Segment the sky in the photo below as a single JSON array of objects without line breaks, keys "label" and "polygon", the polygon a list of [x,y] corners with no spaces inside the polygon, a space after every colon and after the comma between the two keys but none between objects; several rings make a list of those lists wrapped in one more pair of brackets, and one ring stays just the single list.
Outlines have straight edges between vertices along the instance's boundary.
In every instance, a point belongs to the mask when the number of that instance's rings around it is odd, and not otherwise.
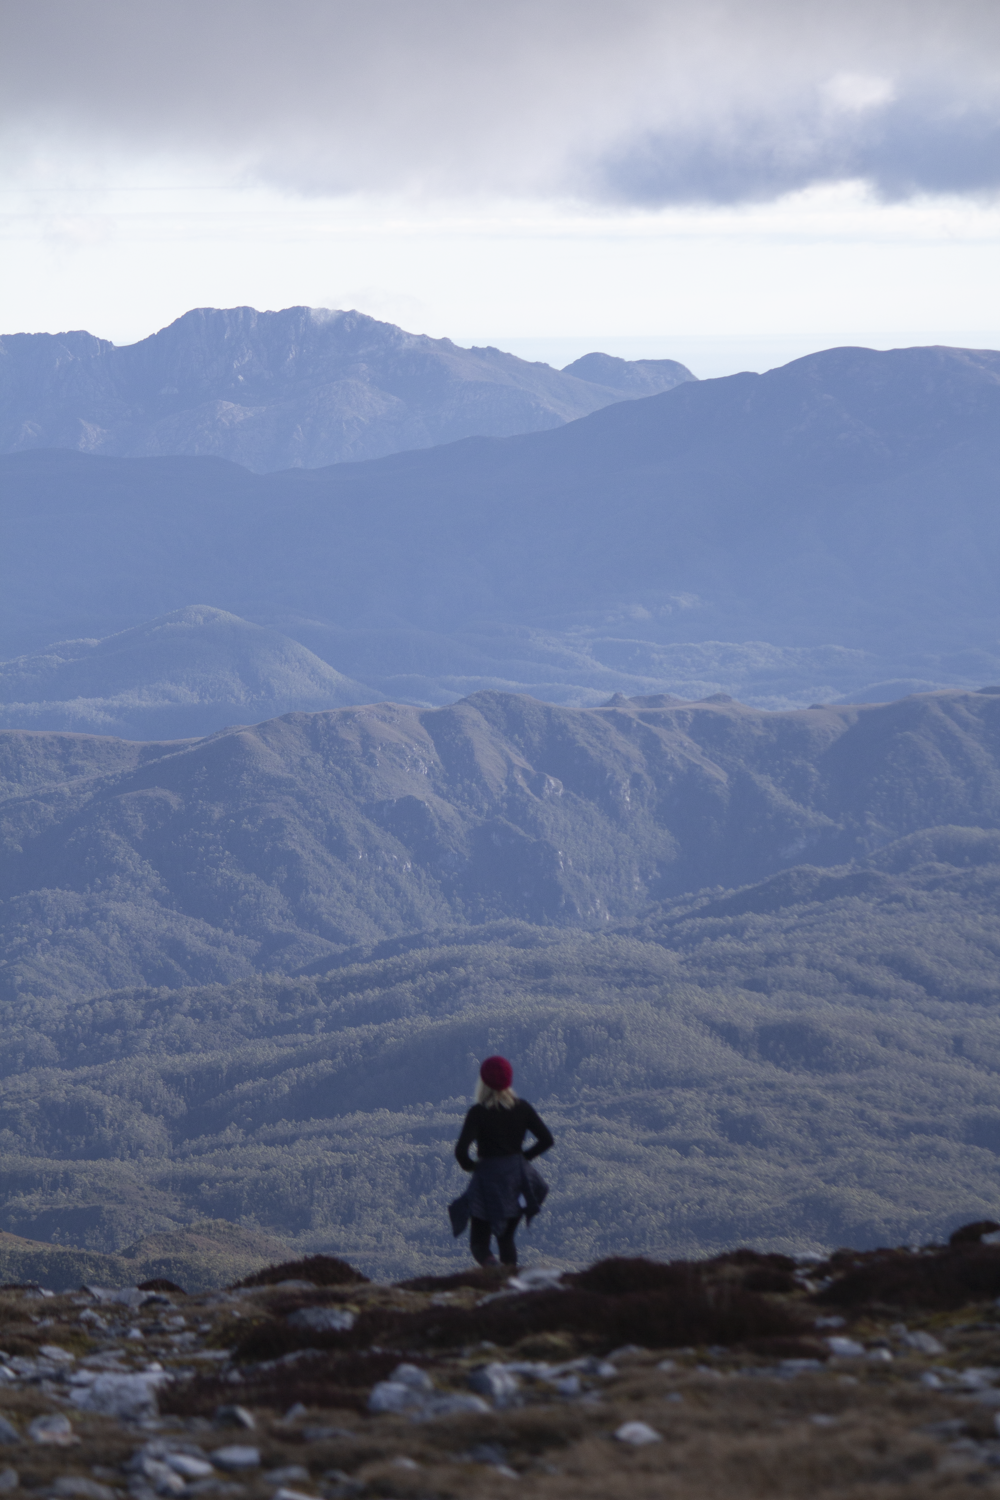
[{"label": "sky", "polygon": [[3,0],[0,4],[0,332],[85,329],[122,344],[140,339],[194,306],[350,306],[418,332],[498,346],[560,365],[593,347],[632,357],[680,357],[702,376],[763,368],[832,343],[1000,345],[1000,11],[998,0],[737,0],[503,0],[197,0]]}]

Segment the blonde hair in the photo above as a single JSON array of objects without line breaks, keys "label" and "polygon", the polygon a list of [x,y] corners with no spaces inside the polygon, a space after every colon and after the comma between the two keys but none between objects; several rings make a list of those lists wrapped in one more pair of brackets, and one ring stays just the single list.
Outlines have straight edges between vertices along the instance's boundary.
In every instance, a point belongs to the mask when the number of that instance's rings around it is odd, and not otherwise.
[{"label": "blonde hair", "polygon": [[488,1108],[494,1108],[501,1107],[509,1110],[516,1103],[517,1097],[512,1088],[499,1091],[492,1089],[480,1078],[477,1082],[475,1094],[475,1103]]}]

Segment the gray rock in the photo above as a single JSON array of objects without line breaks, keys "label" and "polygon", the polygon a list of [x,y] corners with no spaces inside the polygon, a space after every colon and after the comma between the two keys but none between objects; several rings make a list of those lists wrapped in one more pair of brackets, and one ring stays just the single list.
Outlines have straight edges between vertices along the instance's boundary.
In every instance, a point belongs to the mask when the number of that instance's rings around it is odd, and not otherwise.
[{"label": "gray rock", "polygon": [[217,1426],[228,1426],[241,1428],[247,1430],[254,1430],[256,1425],[253,1415],[246,1407],[235,1404],[219,1406],[215,1413],[214,1421]]},{"label": "gray rock", "polygon": [[455,1393],[434,1397],[424,1403],[422,1415],[432,1417],[454,1415],[473,1412],[480,1413],[489,1412],[491,1408],[488,1402],[477,1395]]},{"label": "gray rock", "polygon": [[647,1424],[641,1421],[630,1421],[623,1424],[616,1429],[614,1436],[619,1441],[634,1446],[642,1446],[662,1441],[662,1436]]},{"label": "gray rock", "polygon": [[13,1425],[5,1417],[0,1417],[0,1444],[15,1444],[21,1442],[21,1436]]},{"label": "gray rock", "polygon": [[186,1480],[195,1480],[210,1477],[213,1473],[213,1465],[205,1459],[187,1453],[167,1452],[164,1456],[164,1460],[169,1467]]},{"label": "gray rock", "polygon": [[499,1405],[506,1405],[516,1397],[520,1388],[519,1376],[501,1363],[494,1362],[471,1371],[467,1379],[469,1388],[481,1396],[487,1397]]},{"label": "gray rock", "polygon": [[902,1337],[902,1341],[906,1347],[928,1355],[939,1355],[945,1353],[945,1346],[934,1336],[924,1331],[906,1332]]},{"label": "gray rock", "polygon": [[89,1385],[73,1388],[71,1399],[80,1410],[96,1412],[106,1415],[133,1419],[156,1416],[157,1412],[156,1388],[167,1377],[161,1372],[127,1374],[101,1373]]},{"label": "gray rock", "polygon": [[265,1476],[268,1482],[282,1485],[308,1481],[310,1477],[310,1470],[302,1465],[288,1465],[280,1468],[269,1470]]},{"label": "gray rock", "polygon": [[384,1381],[376,1384],[371,1391],[368,1401],[368,1410],[373,1413],[387,1413],[408,1411],[421,1408],[427,1399],[423,1393],[401,1382],[391,1381]]},{"label": "gray rock", "polygon": [[405,1385],[416,1391],[430,1393],[434,1392],[434,1385],[427,1372],[412,1364],[402,1363],[395,1368],[390,1377],[390,1381]]},{"label": "gray rock", "polygon": [[64,1497],[68,1500],[115,1500],[115,1491],[107,1486],[82,1476],[68,1475],[57,1478],[50,1488],[50,1495]]},{"label": "gray rock", "polygon": [[6,1467],[0,1470],[0,1493],[5,1493],[19,1487],[19,1473],[11,1467]]},{"label": "gray rock", "polygon": [[241,1471],[258,1467],[261,1461],[259,1450],[254,1447],[239,1445],[230,1445],[216,1450],[211,1454],[211,1458],[216,1467],[229,1471]]},{"label": "gray rock", "polygon": [[299,1309],[288,1317],[288,1326],[322,1332],[331,1331],[345,1331],[353,1327],[355,1316],[348,1309],[312,1307]]},{"label": "gray rock", "polygon": [[78,1443],[80,1439],[76,1436],[68,1417],[60,1413],[40,1416],[30,1423],[27,1434],[35,1443],[62,1446]]},{"label": "gray rock", "polygon": [[862,1344],[845,1336],[829,1336],[826,1341],[832,1355],[841,1358],[853,1358],[864,1357],[866,1351]]}]

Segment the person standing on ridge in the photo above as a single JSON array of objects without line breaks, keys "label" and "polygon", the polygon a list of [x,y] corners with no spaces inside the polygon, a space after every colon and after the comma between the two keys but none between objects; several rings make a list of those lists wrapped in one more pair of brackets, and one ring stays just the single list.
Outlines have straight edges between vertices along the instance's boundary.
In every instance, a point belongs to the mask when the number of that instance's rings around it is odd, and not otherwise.
[{"label": "person standing on ridge", "polygon": [[[463,1170],[473,1174],[467,1191],[448,1206],[454,1237],[459,1237],[471,1220],[470,1251],[480,1266],[497,1265],[497,1259],[491,1252],[491,1235],[496,1237],[501,1264],[517,1269],[515,1233],[523,1215],[528,1223],[541,1208],[550,1189],[530,1162],[553,1146],[553,1136],[529,1102],[517,1098],[512,1088],[513,1068],[507,1059],[492,1055],[482,1063],[473,1106],[468,1110],[454,1154]],[[536,1142],[526,1151],[521,1150],[526,1133],[533,1134]],[[475,1159],[468,1150],[474,1141],[478,1150]]]}]

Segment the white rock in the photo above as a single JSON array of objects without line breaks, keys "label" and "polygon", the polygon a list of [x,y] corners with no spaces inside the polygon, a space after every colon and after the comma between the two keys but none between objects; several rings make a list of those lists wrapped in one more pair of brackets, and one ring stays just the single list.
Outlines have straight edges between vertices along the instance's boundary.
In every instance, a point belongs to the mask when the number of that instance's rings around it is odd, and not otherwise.
[{"label": "white rock", "polygon": [[228,1445],[212,1452],[212,1462],[218,1467],[228,1471],[238,1471],[258,1467],[260,1463],[260,1453],[258,1448],[240,1445]]},{"label": "white rock", "polygon": [[647,1424],[637,1420],[624,1423],[616,1430],[614,1435],[617,1440],[635,1446],[641,1446],[662,1441],[662,1436]]},{"label": "white rock", "polygon": [[891,1351],[883,1347],[879,1347],[867,1352],[867,1357],[870,1361],[877,1362],[892,1362],[893,1358]]},{"label": "white rock", "polygon": [[852,1339],[842,1336],[830,1336],[825,1340],[833,1356],[838,1357],[863,1357],[866,1352],[863,1345]]},{"label": "white rock", "polygon": [[578,1375],[572,1374],[562,1378],[555,1382],[555,1389],[560,1396],[567,1398],[579,1395],[581,1391],[581,1383]]},{"label": "white rock", "polygon": [[423,1393],[397,1381],[384,1381],[376,1384],[371,1391],[368,1401],[368,1410],[374,1413],[400,1412],[422,1407],[427,1399]]},{"label": "white rock", "polygon": [[157,1493],[166,1496],[178,1496],[186,1490],[185,1479],[161,1459],[148,1453],[139,1452],[128,1466],[133,1473],[143,1476]]},{"label": "white rock", "polygon": [[50,1495],[64,1497],[68,1500],[116,1500],[115,1490],[83,1476],[59,1476],[51,1486]]},{"label": "white rock", "polygon": [[316,1500],[316,1496],[307,1495],[289,1488],[284,1487],[280,1487],[273,1492],[272,1500]]},{"label": "white rock", "polygon": [[919,1378],[922,1385],[931,1389],[943,1389],[943,1383],[939,1376],[929,1371],[924,1371]]},{"label": "white rock", "polygon": [[537,1268],[522,1272],[508,1280],[506,1284],[507,1288],[523,1292],[551,1289],[559,1287],[564,1273],[558,1269]]},{"label": "white rock", "polygon": [[466,1380],[470,1389],[478,1394],[489,1398],[501,1405],[509,1403],[516,1395],[520,1387],[518,1375],[502,1363],[494,1362],[481,1367],[471,1372]]},{"label": "white rock", "polygon": [[288,1317],[289,1326],[317,1332],[334,1331],[346,1331],[354,1327],[355,1315],[346,1309],[334,1308],[311,1307],[298,1309]]},{"label": "white rock", "polygon": [[166,1378],[162,1372],[144,1372],[132,1374],[102,1373],[90,1385],[72,1389],[71,1400],[80,1409],[123,1418],[139,1418],[157,1415],[156,1387]]},{"label": "white rock", "polygon": [[433,1382],[427,1372],[412,1364],[402,1363],[396,1367],[389,1378],[390,1382],[402,1384],[416,1391],[430,1393],[434,1391]]},{"label": "white rock", "polygon": [[55,1363],[70,1364],[75,1363],[75,1356],[67,1350],[54,1344],[42,1345],[39,1352],[44,1357]]},{"label": "white rock", "polygon": [[40,1416],[30,1423],[28,1430],[29,1437],[36,1443],[63,1446],[77,1443],[81,1440],[76,1435],[68,1418],[61,1413]]},{"label": "white rock", "polygon": [[934,1336],[924,1331],[906,1332],[902,1335],[902,1341],[907,1347],[929,1355],[937,1355],[945,1353],[945,1346]]},{"label": "white rock", "polygon": [[206,1460],[189,1454],[168,1452],[164,1456],[164,1460],[171,1469],[184,1478],[191,1480],[207,1478],[213,1473],[213,1465]]},{"label": "white rock", "polygon": [[469,1412],[482,1413],[491,1411],[489,1403],[481,1397],[473,1394],[461,1394],[455,1393],[435,1397],[425,1401],[422,1413],[428,1417],[460,1414]]}]

